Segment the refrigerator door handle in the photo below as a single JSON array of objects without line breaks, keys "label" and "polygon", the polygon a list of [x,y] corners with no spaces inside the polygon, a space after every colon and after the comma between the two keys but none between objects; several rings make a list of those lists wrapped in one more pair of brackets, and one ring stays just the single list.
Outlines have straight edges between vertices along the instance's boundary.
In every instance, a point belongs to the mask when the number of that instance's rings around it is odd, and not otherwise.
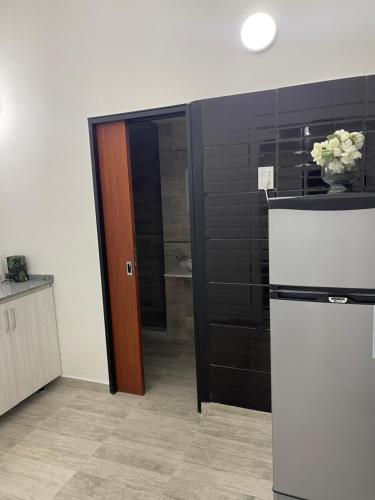
[{"label": "refrigerator door handle", "polygon": [[342,304],[346,304],[348,302],[348,298],[347,297],[337,296],[329,296],[328,299],[330,303]]},{"label": "refrigerator door handle", "polygon": [[373,308],[373,341],[372,354],[372,358],[375,359],[375,305]]}]

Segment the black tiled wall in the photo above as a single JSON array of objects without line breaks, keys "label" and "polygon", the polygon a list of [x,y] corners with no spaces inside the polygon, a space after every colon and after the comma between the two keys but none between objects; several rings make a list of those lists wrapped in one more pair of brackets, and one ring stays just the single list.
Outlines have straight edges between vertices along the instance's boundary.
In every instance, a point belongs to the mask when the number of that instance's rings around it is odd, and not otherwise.
[{"label": "black tiled wall", "polygon": [[[361,163],[361,173],[353,189],[375,191],[375,75],[337,80],[206,100],[193,103],[193,165],[196,187],[204,201],[196,204],[201,213],[196,214],[202,237],[198,241],[198,256],[204,260],[201,288],[202,298],[208,304],[201,308],[198,332],[201,351],[206,354],[202,371],[209,374],[207,397],[213,401],[267,411],[271,410],[270,391],[268,270],[268,216],[265,195],[257,190],[257,168],[272,164],[275,168],[275,196],[302,195],[326,192],[327,187],[320,178],[320,170],[312,161],[310,153],[314,142],[322,140],[336,129],[363,130],[366,137],[364,157]],[[200,125],[194,131],[194,125],[198,120]]]},{"label": "black tiled wall", "polygon": [[129,139],[131,155],[133,195],[136,235],[137,259],[140,293],[142,328],[166,329],[166,314],[164,268],[163,226],[162,217],[161,189],[159,155],[159,144],[158,125],[147,122],[137,122],[129,124]]}]

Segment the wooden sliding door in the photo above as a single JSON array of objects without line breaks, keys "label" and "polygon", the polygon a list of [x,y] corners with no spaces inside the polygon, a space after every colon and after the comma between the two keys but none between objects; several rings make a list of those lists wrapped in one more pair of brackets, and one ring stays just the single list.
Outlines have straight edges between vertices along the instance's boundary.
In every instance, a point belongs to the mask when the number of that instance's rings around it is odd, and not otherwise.
[{"label": "wooden sliding door", "polygon": [[144,394],[144,377],[139,292],[136,264],[136,244],[130,158],[129,150],[127,125],[125,121],[100,124],[96,126],[97,153],[104,233],[110,304],[112,335],[114,355],[116,384],[118,390],[136,394]]}]

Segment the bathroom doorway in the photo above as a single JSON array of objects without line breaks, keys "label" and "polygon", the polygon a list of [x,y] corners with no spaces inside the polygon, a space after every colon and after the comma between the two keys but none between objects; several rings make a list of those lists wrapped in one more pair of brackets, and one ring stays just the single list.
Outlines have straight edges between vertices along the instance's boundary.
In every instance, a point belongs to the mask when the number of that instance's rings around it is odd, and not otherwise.
[{"label": "bathroom doorway", "polygon": [[176,106],[171,108],[89,119],[89,124],[101,269],[109,371],[111,392],[121,391],[142,394],[146,391],[177,391],[182,387],[191,391],[197,399],[197,355],[194,319],[192,247],[194,248],[194,236],[193,197],[191,192],[192,178],[190,155],[189,115],[185,106]]},{"label": "bathroom doorway", "polygon": [[174,390],[178,391],[179,384],[186,388],[190,386],[195,391],[195,359],[190,217],[188,175],[186,116],[182,115],[141,121],[129,122],[128,130],[136,240],[137,270],[139,289],[145,380],[145,391]]}]

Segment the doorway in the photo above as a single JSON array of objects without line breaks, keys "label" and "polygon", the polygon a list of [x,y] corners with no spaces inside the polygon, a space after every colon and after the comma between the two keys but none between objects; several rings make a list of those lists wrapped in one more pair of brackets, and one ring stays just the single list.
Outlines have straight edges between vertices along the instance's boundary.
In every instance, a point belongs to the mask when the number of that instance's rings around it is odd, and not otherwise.
[{"label": "doorway", "polygon": [[177,391],[179,383],[196,390],[196,356],[193,297],[192,247],[194,243],[192,222],[194,226],[192,195],[189,190],[192,180],[189,158],[189,136],[185,106],[161,110],[91,119],[89,123],[93,163],[94,184],[106,325],[107,348],[111,392],[121,391],[141,394],[149,390],[157,390],[168,384]]},{"label": "doorway", "polygon": [[195,388],[194,322],[193,313],[191,239],[189,205],[186,120],[185,116],[176,116],[156,119],[132,122],[128,124],[137,256],[137,270],[139,287],[145,380],[146,390],[164,390],[167,382],[172,390],[181,384]]}]

